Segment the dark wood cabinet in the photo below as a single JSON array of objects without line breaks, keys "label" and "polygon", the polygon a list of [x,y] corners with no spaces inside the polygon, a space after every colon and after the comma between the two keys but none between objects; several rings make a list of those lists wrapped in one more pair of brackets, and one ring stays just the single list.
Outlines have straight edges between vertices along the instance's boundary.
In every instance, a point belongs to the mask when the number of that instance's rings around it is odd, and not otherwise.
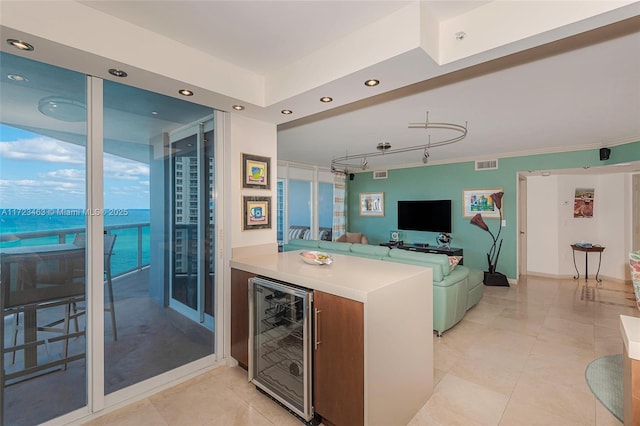
[{"label": "dark wood cabinet", "polygon": [[[273,256],[273,273],[264,276],[314,290],[309,334],[312,339],[312,398],[314,410],[327,426],[361,426],[366,424],[388,425],[407,424],[431,396],[433,389],[432,287],[424,284],[430,279],[429,271],[417,272],[414,266],[354,258],[334,262],[330,269],[318,267],[298,268],[300,260],[297,252],[285,252]],[[231,355],[245,369],[248,365],[249,331],[248,280],[258,274],[245,271],[241,262],[232,262],[231,283]],[[391,267],[396,273],[392,280],[385,275]],[[318,288],[328,291],[336,290],[339,295],[322,292]],[[411,321],[407,320],[407,312],[411,312]],[[293,268],[296,273],[283,272]],[[265,270],[264,264],[260,262],[260,269]],[[248,263],[247,269],[253,269],[253,265]],[[359,273],[354,274],[354,264]]]},{"label": "dark wood cabinet", "polygon": [[248,296],[248,279],[256,276],[255,274],[231,268],[231,356],[238,361],[238,364],[246,370],[248,367],[248,349],[249,327]]},{"label": "dark wood cabinet", "polygon": [[362,303],[314,290],[314,309],[316,333],[315,337],[313,390],[314,410],[322,417],[325,424],[341,425],[364,425],[364,307]]}]

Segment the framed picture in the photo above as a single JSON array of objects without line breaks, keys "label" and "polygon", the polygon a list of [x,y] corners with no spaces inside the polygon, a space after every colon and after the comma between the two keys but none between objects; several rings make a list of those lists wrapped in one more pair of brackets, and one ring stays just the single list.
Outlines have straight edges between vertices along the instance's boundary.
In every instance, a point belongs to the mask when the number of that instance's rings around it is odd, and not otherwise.
[{"label": "framed picture", "polygon": [[270,189],[270,158],[242,153],[243,188],[247,188]]},{"label": "framed picture", "polygon": [[463,218],[471,218],[480,212],[484,219],[500,219],[500,212],[494,204],[490,194],[504,191],[500,188],[485,188],[483,189],[467,189],[463,190]]},{"label": "framed picture", "polygon": [[360,216],[384,216],[384,193],[380,192],[372,192],[370,193],[360,193]]},{"label": "framed picture", "polygon": [[574,209],[574,218],[593,218],[595,195],[595,188],[575,188]]},{"label": "framed picture", "polygon": [[271,228],[271,197],[243,196],[243,230],[264,229]]}]

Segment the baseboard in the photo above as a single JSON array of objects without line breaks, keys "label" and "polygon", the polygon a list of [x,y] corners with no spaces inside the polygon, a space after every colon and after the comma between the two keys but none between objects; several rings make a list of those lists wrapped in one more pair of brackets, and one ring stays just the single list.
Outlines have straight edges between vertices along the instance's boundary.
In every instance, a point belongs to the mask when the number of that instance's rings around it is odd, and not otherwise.
[{"label": "baseboard", "polygon": [[[548,273],[535,272],[527,271],[527,273],[521,275],[526,276],[545,278],[554,279],[573,279],[574,275],[546,274]],[[604,281],[632,285],[632,280],[621,279],[604,275],[599,275],[599,278]],[[591,279],[595,280],[595,275],[590,274],[590,281]],[[584,280],[582,273],[579,280]]]}]

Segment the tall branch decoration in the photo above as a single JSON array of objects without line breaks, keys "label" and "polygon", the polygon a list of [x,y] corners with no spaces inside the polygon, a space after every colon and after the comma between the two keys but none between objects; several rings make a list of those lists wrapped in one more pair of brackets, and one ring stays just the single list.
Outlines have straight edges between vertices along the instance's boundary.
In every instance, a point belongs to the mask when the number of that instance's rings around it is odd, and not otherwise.
[{"label": "tall branch decoration", "polygon": [[494,286],[509,286],[506,276],[496,271],[503,240],[500,237],[502,226],[502,200],[504,193],[502,192],[498,192],[490,195],[494,205],[499,210],[499,228],[496,234],[493,233],[483,219],[481,213],[477,213],[471,220],[470,223],[488,232],[492,239],[492,245],[487,253],[488,271],[485,271],[484,278],[484,284]]}]

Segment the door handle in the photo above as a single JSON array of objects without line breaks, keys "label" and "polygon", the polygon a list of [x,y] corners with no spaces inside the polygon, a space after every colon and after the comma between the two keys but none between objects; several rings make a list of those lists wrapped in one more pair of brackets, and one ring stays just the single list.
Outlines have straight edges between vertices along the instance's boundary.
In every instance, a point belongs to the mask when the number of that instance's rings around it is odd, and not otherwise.
[{"label": "door handle", "polygon": [[318,331],[319,329],[318,322],[319,314],[323,311],[316,309],[318,308],[314,308],[314,350],[317,350],[319,345],[319,344],[323,343],[318,339],[319,335]]},{"label": "door handle", "polygon": [[526,233],[524,231],[520,231],[520,234],[523,235]]}]

